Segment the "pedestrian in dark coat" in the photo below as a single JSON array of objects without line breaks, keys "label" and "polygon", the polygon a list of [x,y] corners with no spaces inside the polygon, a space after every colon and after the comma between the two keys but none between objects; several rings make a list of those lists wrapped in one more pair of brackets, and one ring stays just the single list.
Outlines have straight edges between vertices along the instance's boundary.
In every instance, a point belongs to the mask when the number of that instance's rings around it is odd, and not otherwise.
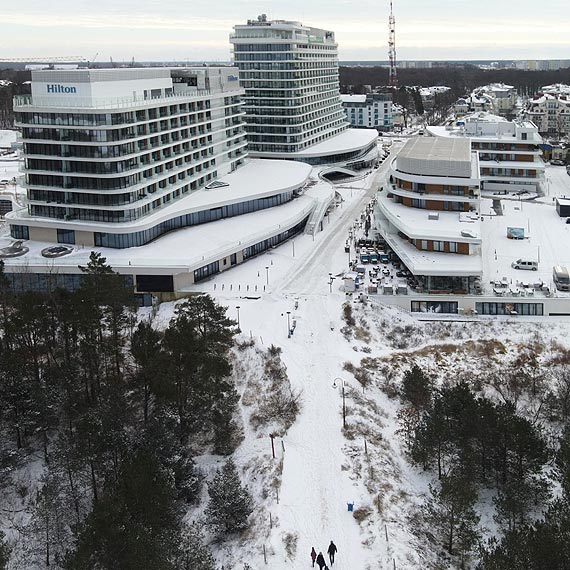
[{"label": "pedestrian in dark coat", "polygon": [[328,548],[328,552],[331,565],[331,567],[334,563],[335,555],[337,551],[337,548],[332,539]]},{"label": "pedestrian in dark coat", "polygon": [[317,554],[314,548],[313,546],[310,554],[312,561],[312,567],[314,567],[316,558],[317,558]]},{"label": "pedestrian in dark coat", "polygon": [[318,565],[320,570],[323,570],[324,566],[326,565],[324,557],[321,551],[319,553],[316,559],[317,565]]}]

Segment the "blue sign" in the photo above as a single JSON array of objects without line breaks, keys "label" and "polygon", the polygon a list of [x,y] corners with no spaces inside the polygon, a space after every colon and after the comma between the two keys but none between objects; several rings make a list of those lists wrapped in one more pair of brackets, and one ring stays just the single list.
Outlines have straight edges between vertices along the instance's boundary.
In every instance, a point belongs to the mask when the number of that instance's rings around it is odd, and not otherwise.
[{"label": "blue sign", "polygon": [[66,86],[59,84],[49,84],[45,87],[47,88],[47,93],[54,93],[73,94],[77,93],[77,88],[74,86]]}]

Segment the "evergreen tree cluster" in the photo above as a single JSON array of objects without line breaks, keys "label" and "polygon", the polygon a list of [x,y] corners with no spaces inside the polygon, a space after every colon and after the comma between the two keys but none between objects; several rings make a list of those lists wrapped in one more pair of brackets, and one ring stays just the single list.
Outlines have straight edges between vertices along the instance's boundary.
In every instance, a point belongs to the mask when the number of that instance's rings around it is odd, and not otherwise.
[{"label": "evergreen tree cluster", "polygon": [[422,409],[409,444],[409,454],[413,463],[437,474],[437,480],[431,487],[431,496],[426,505],[427,516],[441,544],[449,554],[458,554],[463,560],[477,546],[479,538],[478,528],[479,518],[475,510],[480,490],[486,488],[494,491],[495,520],[506,534],[526,526],[546,509],[550,496],[551,483],[544,474],[552,455],[539,426],[518,414],[512,404],[496,403],[485,397],[477,395],[465,382],[438,390],[431,398],[429,381],[418,368],[413,368],[405,377],[403,395]]},{"label": "evergreen tree cluster", "polygon": [[[239,433],[233,419],[239,400],[231,379],[230,351],[236,324],[225,316],[226,310],[207,296],[197,296],[179,304],[166,331],[158,331],[145,321],[136,326],[132,293],[100,254],[92,253],[81,287],[74,292],[59,290],[43,295],[33,293],[13,294],[0,266],[0,489],[9,486],[12,470],[24,465],[31,452],[41,452],[46,467],[36,496],[31,498],[34,510],[26,541],[30,555],[48,567],[74,569],[174,569],[213,570],[214,564],[198,527],[185,529],[181,521],[189,505],[198,501],[202,481],[191,454],[199,450],[227,454],[234,450]],[[212,494],[211,512],[219,515],[213,523],[217,530],[225,508],[232,510],[234,503],[215,504],[226,483],[239,504],[222,533],[243,530],[251,509],[251,499],[241,484],[234,463],[223,468],[226,478]],[[0,540],[0,566],[10,555],[4,541]]]}]

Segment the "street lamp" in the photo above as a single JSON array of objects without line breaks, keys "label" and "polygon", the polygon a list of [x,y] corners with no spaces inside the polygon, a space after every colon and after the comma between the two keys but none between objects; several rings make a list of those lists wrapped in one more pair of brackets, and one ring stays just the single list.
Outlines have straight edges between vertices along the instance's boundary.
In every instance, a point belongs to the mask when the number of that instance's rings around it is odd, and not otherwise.
[{"label": "street lamp", "polygon": [[329,283],[330,293],[332,293],[332,285],[335,278],[335,277],[332,276],[332,273],[329,273]]},{"label": "street lamp", "polygon": [[240,306],[236,306],[237,314],[237,321],[238,329],[240,329]]},{"label": "street lamp", "polygon": [[269,266],[265,266],[266,274],[266,284],[269,285]]},{"label": "street lamp", "polygon": [[336,389],[337,384],[337,380],[341,382],[342,400],[342,408],[343,424],[343,428],[346,429],[346,413],[345,390],[345,380],[339,377],[338,377],[334,379],[333,385]]},{"label": "street lamp", "polygon": [[292,337],[291,336],[290,318],[291,311],[288,311],[286,312],[287,316],[287,326],[288,338]]}]

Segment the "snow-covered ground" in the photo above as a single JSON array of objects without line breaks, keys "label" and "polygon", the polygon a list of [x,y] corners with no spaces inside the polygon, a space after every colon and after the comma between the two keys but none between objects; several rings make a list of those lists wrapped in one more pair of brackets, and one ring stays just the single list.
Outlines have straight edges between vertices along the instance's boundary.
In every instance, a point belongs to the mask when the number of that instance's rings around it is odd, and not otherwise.
[{"label": "snow-covered ground", "polygon": [[[359,216],[383,178],[383,167],[364,180],[345,184],[338,188],[345,200],[324,223],[324,231],[314,236],[301,236],[196,287],[228,306],[230,317],[241,320],[242,340],[253,339],[259,347],[279,346],[293,389],[302,391],[302,410],[296,422],[276,444],[277,461],[283,460],[279,501],[272,495],[264,502],[264,516],[271,512],[274,527],[258,538],[257,546],[236,552],[226,550],[216,553],[223,563],[248,562],[254,569],[265,567],[262,548],[265,544],[269,567],[278,570],[303,567],[310,563],[309,553],[312,546],[324,553],[330,540],[334,540],[340,550],[334,567],[340,570],[390,569],[423,567],[437,555],[419,538],[414,520],[432,477],[411,467],[405,457],[397,416],[400,405],[376,387],[363,392],[359,383],[344,367],[348,361],[358,368],[363,358],[374,358],[385,363],[398,361],[393,377],[406,365],[405,354],[424,347],[434,371],[441,363],[438,347],[480,338],[485,342],[501,341],[514,350],[525,339],[548,333],[549,342],[567,337],[570,325],[559,322],[549,325],[507,321],[486,321],[469,324],[423,323],[397,309],[376,305],[354,310],[367,321],[362,338],[346,339],[342,332],[342,306],[347,298],[342,289],[340,276],[348,264],[344,246],[348,230]],[[272,461],[269,434],[258,434],[255,446],[246,441],[238,454],[241,465],[250,465],[250,454],[259,453],[259,440],[264,458]],[[536,203],[537,219],[536,234],[551,226],[552,206]],[[342,406],[343,379],[345,390],[348,429],[343,431]],[[360,525],[348,510],[348,502],[364,517]],[[460,352],[456,358],[467,367],[476,364]],[[483,511],[483,519],[492,530],[492,513]],[[393,364],[383,364],[386,380],[388,384]],[[504,251],[505,264],[510,263],[513,252]],[[506,216],[519,214],[516,202]],[[290,541],[297,544],[289,553],[284,545]],[[293,335],[288,339],[288,323],[295,326]],[[400,339],[408,348],[398,351]],[[502,231],[502,223],[497,222],[496,232]]]},{"label": "snow-covered ground", "polygon": [[[260,507],[254,514],[252,532],[238,544],[212,545],[219,563],[241,570],[246,562],[255,570],[266,567],[263,552],[264,545],[269,569],[278,570],[309,568],[311,546],[324,553],[331,539],[338,548],[335,570],[382,570],[427,568],[437,555],[418,535],[414,519],[432,478],[407,464],[397,416],[400,406],[391,387],[412,358],[420,358],[435,371],[478,365],[478,359],[461,349],[462,342],[503,342],[513,354],[524,341],[542,337],[545,343],[567,342],[570,324],[493,321],[466,323],[423,323],[391,306],[352,304],[357,324],[350,336],[343,332],[342,307],[347,300],[340,277],[347,267],[348,256],[344,249],[347,233],[384,180],[388,162],[361,180],[347,182],[337,187],[344,200],[325,220],[323,230],[314,236],[303,235],[192,288],[209,293],[228,308],[228,315],[240,323],[239,343],[255,342],[250,352],[236,352],[236,375],[254,375],[260,352],[278,345],[293,390],[301,392],[302,408],[293,426],[275,441],[276,459],[271,458],[270,430],[245,428],[245,439],[235,457]],[[537,223],[531,220],[531,236],[546,233],[553,223],[551,204],[524,204],[522,212],[514,202],[501,220],[482,222],[502,245],[503,224],[512,217],[514,223],[532,206],[537,211]],[[154,325],[165,326],[173,313],[175,303],[164,303],[157,309]],[[372,381],[364,390],[350,370],[350,366],[369,371]],[[557,192],[562,192],[566,171],[547,168]],[[212,475],[220,459],[207,456],[198,461],[208,477]],[[516,251],[500,250],[506,266]],[[346,427],[343,431],[343,386],[346,403]],[[280,477],[279,500],[271,481]],[[361,523],[348,511],[347,503],[353,504]],[[568,237],[563,232],[551,238],[556,242]],[[552,252],[560,246],[553,242]]]}]

